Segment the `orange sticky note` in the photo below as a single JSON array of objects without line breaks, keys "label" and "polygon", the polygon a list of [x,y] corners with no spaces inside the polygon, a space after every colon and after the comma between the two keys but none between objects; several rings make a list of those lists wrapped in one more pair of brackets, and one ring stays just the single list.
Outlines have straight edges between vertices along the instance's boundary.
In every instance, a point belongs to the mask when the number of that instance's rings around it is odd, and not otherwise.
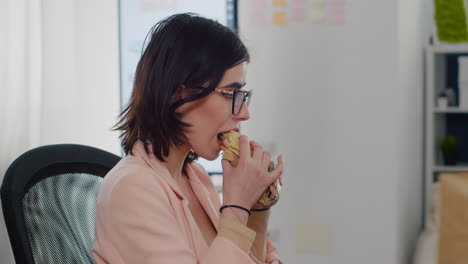
[{"label": "orange sticky note", "polygon": [[286,13],[284,12],[274,12],[273,15],[273,24],[279,26],[286,25]]},{"label": "orange sticky note", "polygon": [[284,6],[286,5],[285,0],[272,0],[273,7],[274,6]]}]

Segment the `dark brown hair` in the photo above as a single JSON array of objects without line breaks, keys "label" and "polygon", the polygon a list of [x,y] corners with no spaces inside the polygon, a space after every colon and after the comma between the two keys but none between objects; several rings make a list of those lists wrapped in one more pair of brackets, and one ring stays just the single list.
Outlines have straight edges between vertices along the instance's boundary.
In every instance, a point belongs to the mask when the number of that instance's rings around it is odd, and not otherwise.
[{"label": "dark brown hair", "polygon": [[[163,157],[169,155],[169,149],[171,145],[180,146],[187,143],[186,128],[192,126],[180,120],[180,115],[176,113],[176,109],[183,104],[203,98],[213,91],[219,83],[225,71],[244,61],[249,61],[249,55],[246,48],[235,32],[213,20],[201,17],[195,14],[185,13],[171,16],[157,23],[149,32],[150,40],[145,49],[137,66],[132,94],[128,104],[120,115],[114,130],[121,131],[120,138],[125,154],[132,154],[131,150],[136,141],[140,140],[144,143],[150,142],[153,147],[152,151],[159,160],[165,161]],[[185,160],[190,162],[198,157],[192,151]],[[149,152],[147,143],[144,149]]]}]

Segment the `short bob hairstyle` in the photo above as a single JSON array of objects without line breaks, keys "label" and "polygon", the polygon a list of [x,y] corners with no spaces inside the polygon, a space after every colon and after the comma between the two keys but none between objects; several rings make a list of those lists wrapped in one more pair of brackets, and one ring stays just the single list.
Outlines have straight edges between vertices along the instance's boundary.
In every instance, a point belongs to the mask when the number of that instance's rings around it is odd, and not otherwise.
[{"label": "short bob hairstyle", "polygon": [[[164,162],[164,157],[169,155],[169,149],[172,144],[178,147],[187,143],[186,128],[192,126],[180,120],[180,114],[176,113],[176,109],[183,104],[203,98],[212,92],[218,85],[225,71],[245,61],[249,62],[249,53],[237,34],[227,27],[213,20],[202,17],[192,13],[184,13],[171,16],[157,23],[149,32],[150,39],[137,65],[132,94],[128,104],[122,112],[114,129],[121,131],[120,138],[125,154],[132,153],[132,148],[138,139],[145,143],[145,151],[149,154],[148,143],[152,143],[152,151],[157,158]],[[186,157],[186,162],[191,162],[198,157],[192,152]]]}]

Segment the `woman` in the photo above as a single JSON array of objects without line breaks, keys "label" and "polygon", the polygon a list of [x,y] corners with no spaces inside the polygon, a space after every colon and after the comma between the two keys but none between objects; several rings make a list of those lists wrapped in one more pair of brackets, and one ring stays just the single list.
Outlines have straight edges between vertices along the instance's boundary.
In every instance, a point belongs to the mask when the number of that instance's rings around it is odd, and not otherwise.
[{"label": "woman", "polygon": [[268,173],[271,154],[245,136],[240,137],[240,157],[238,165],[234,167],[226,160],[222,160],[223,174],[223,204],[230,207],[222,207],[218,195],[205,170],[194,161],[197,155],[209,160],[215,160],[221,151],[219,137],[221,133],[238,129],[239,123],[250,118],[246,102],[251,93],[244,91],[246,68],[249,58],[246,48],[234,32],[214,21],[191,14],[178,14],[161,21],[152,29],[150,41],[143,54],[137,67],[133,92],[129,104],[122,114],[116,128],[122,132],[121,139],[126,155],[106,176],[99,191],[98,200],[93,255],[97,263],[279,263],[276,249],[266,236],[270,208],[260,208],[256,201],[268,186],[282,176],[283,160],[279,156],[276,169]]}]

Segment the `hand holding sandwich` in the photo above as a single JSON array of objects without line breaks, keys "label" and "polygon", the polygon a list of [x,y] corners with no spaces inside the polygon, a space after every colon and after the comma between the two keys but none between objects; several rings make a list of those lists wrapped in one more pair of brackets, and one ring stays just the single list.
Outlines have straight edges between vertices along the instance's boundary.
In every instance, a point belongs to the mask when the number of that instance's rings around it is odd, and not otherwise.
[{"label": "hand holding sandwich", "polygon": [[[239,153],[226,153],[222,160],[223,174],[223,203],[238,205],[250,209],[254,206],[262,195],[267,189],[274,185],[277,180],[281,178],[284,167],[282,155],[279,155],[276,168],[272,169],[270,164],[271,162],[271,154],[263,149],[260,145],[253,142],[249,143],[248,136],[242,135],[239,139]],[[230,156],[237,158],[233,160]]]}]

